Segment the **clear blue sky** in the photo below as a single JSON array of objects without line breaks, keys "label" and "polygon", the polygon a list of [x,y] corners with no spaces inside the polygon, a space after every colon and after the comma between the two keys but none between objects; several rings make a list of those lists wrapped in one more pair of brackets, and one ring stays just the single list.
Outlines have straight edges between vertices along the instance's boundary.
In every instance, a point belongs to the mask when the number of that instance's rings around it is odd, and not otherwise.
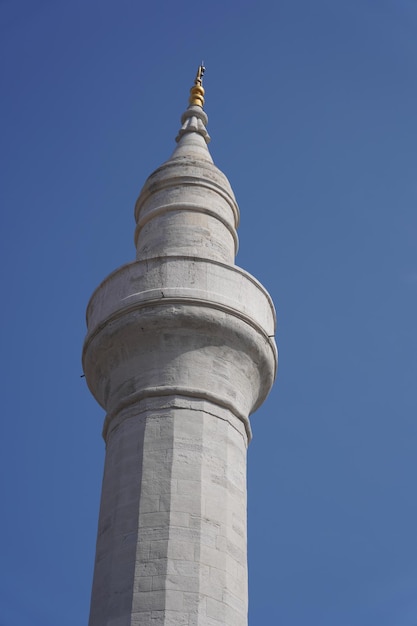
[{"label": "clear blue sky", "polygon": [[87,624],[104,449],[100,433],[104,415],[80,377],[85,308],[92,291],[109,272],[133,258],[133,205],[146,177],[170,155],[197,66],[203,58],[212,156],[231,182],[241,209],[239,264],[256,276],[271,292],[278,311],[279,375],[269,399],[252,419],[254,437],[249,450],[249,512],[250,626],[416,626],[417,622],[417,210],[417,2],[413,0],[311,0],[177,2],[118,0],[4,0],[0,1],[1,101],[1,338],[2,424],[0,440],[0,626],[71,626]]}]

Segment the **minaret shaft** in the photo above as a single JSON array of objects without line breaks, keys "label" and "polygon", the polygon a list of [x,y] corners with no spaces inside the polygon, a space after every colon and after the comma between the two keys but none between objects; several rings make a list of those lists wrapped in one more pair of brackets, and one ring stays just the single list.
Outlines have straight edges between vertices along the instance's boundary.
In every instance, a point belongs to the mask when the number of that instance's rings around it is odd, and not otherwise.
[{"label": "minaret shaft", "polygon": [[108,435],[96,559],[90,626],[100,626],[104,624],[164,626],[168,624],[245,624],[247,608],[246,527],[246,457],[247,435],[243,424],[230,412],[209,402],[168,396],[161,399],[149,399],[129,408],[122,423]]}]

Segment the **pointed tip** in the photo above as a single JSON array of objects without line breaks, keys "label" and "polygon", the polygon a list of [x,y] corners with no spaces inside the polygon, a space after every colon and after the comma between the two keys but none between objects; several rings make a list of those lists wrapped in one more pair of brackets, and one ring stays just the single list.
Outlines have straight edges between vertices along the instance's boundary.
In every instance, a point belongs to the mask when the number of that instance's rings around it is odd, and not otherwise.
[{"label": "pointed tip", "polygon": [[205,70],[204,64],[202,62],[198,69],[194,84],[190,91],[189,106],[183,114],[181,118],[181,122],[182,126],[176,138],[176,142],[178,143],[184,135],[193,134],[201,135],[204,139],[205,143],[208,144],[210,140],[206,127],[208,120],[207,115],[203,109],[204,101],[204,89],[202,85],[202,80]]},{"label": "pointed tip", "polygon": [[190,89],[189,106],[199,106],[203,109],[204,103],[204,95],[205,91],[202,85],[202,81],[205,69],[203,62],[198,68],[196,77],[194,82],[194,86]]}]

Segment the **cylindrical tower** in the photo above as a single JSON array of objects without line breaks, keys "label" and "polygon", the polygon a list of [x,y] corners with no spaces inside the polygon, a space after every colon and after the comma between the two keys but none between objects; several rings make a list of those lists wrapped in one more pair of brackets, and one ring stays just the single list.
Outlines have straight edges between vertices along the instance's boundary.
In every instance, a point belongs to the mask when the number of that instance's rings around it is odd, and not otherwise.
[{"label": "cylindrical tower", "polygon": [[89,626],[247,626],[246,477],[246,451],[251,434],[248,416],[264,401],[276,376],[275,311],[269,294],[251,275],[234,265],[239,209],[227,178],[214,165],[208,150],[207,117],[203,109],[202,69],[200,65],[172,156],[147,179],[135,206],[137,260],[113,272],[95,291],[87,308],[87,332],[83,353],[83,368],[91,392],[107,413],[103,433],[106,450]]}]

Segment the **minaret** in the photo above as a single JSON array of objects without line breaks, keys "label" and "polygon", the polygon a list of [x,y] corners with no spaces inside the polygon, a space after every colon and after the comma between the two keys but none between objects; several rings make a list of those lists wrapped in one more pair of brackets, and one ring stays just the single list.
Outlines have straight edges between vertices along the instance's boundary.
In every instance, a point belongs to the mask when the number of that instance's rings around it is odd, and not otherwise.
[{"label": "minaret", "polygon": [[207,147],[209,140],[202,82],[204,68],[200,65],[171,158],[159,167],[146,181],[135,206],[137,260],[111,273],[94,292],[87,308],[87,332],[83,353],[83,366],[89,388],[106,413],[103,432],[106,450],[89,626],[247,626],[246,469],[246,452],[251,433],[248,416],[263,403],[276,375],[275,314],[271,298],[259,282],[235,264],[239,210],[227,177],[214,165]]}]

